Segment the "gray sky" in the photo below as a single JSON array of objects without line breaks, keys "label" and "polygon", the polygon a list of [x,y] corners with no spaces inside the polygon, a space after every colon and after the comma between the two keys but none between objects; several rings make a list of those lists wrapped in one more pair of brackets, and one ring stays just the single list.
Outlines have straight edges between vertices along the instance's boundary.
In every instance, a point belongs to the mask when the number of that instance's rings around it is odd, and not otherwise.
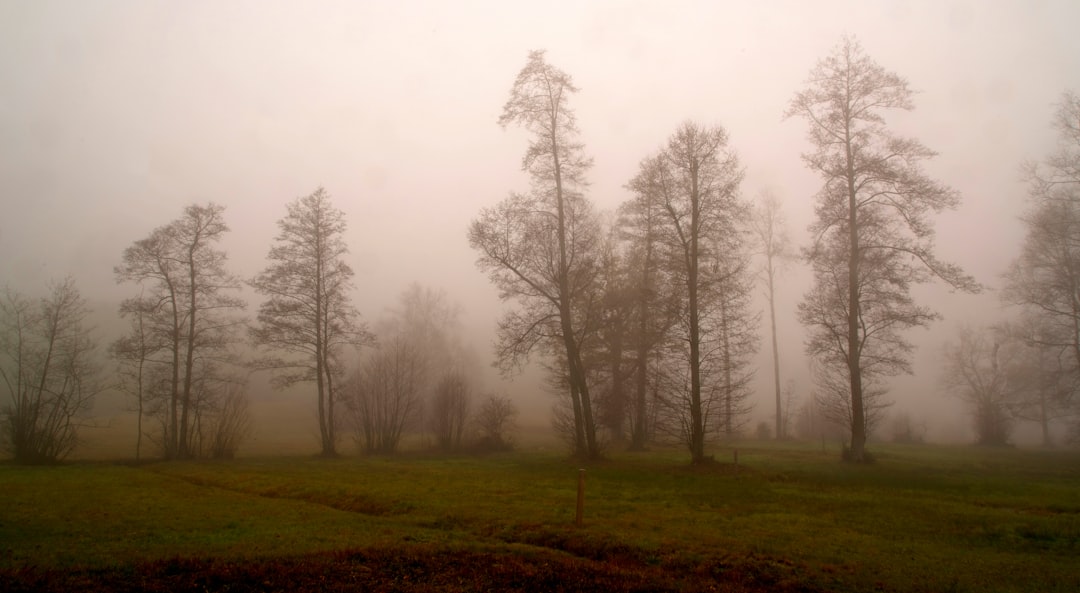
[{"label": "gray sky", "polygon": [[[347,215],[360,309],[373,321],[412,280],[447,291],[465,310],[467,324],[485,355],[499,303],[465,243],[465,227],[480,209],[527,185],[518,163],[527,143],[523,131],[499,129],[495,120],[530,49],[546,48],[549,61],[572,75],[582,91],[574,98],[585,148],[595,159],[590,196],[600,209],[613,209],[629,196],[622,186],[685,118],[725,125],[746,169],[745,196],[769,186],[783,199],[796,241],[802,242],[819,181],[803,167],[798,155],[808,149],[802,120],[781,120],[784,109],[815,63],[847,33],[856,35],[870,56],[918,88],[915,112],[892,117],[893,126],[941,153],[927,170],[964,194],[962,209],[938,218],[940,252],[991,286],[1018,251],[1022,232],[1017,220],[1025,192],[1018,165],[1044,156],[1055,144],[1049,121],[1062,90],[1080,88],[1080,2],[903,1],[813,2],[52,2],[0,0],[0,282],[34,293],[49,279],[74,274],[87,297],[109,308],[133,289],[113,286],[112,269],[126,246],[179,215],[186,204],[213,200],[225,206],[232,232],[226,244],[236,272],[247,278],[260,269],[287,202],[323,184]],[[918,292],[948,317],[931,332],[918,332],[917,378],[898,381],[894,395],[903,409],[940,399],[934,388],[939,347],[961,321],[973,323],[998,311],[994,293],[975,297],[929,287]],[[802,330],[794,323],[794,307],[808,283],[806,271],[792,270],[780,299],[784,362],[803,381]],[[763,356],[761,418],[769,415],[767,356]]]}]

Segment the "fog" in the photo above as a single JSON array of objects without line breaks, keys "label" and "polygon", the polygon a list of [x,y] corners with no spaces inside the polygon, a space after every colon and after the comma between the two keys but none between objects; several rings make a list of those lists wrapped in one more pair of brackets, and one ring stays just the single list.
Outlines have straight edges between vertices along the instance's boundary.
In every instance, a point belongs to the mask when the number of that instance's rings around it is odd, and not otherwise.
[{"label": "fog", "polygon": [[[937,387],[941,348],[961,324],[988,324],[1005,317],[994,289],[1024,236],[1019,220],[1026,192],[1019,166],[1047,155],[1056,143],[1049,121],[1062,90],[1080,88],[1080,4],[1073,2],[962,2],[266,2],[1,2],[0,15],[0,284],[39,295],[49,280],[72,275],[94,308],[102,345],[117,337],[116,304],[136,289],[115,284],[112,271],[126,246],[180,215],[185,205],[210,201],[226,206],[231,270],[247,279],[261,269],[286,203],[323,185],[346,214],[358,308],[373,323],[412,281],[441,290],[462,306],[466,338],[488,362],[500,303],[464,238],[470,219],[511,192],[528,188],[519,164],[528,142],[524,131],[495,124],[512,83],[531,49],[546,49],[548,61],[570,74],[581,91],[572,99],[587,152],[595,159],[589,196],[599,210],[613,210],[631,195],[623,185],[685,119],[724,125],[746,171],[741,193],[750,199],[769,187],[782,201],[794,241],[803,245],[820,180],[804,167],[799,154],[808,150],[805,122],[781,116],[813,66],[846,34],[856,35],[870,57],[917,88],[915,111],[889,116],[892,129],[920,140],[940,155],[926,165],[927,173],[962,193],[962,207],[937,218],[939,255],[960,265],[989,288],[980,295],[952,293],[940,286],[919,287],[914,294],[945,316],[928,331],[915,331],[915,374],[892,381],[894,407],[925,423],[931,440],[971,441],[970,424],[959,405]],[[795,306],[809,285],[809,271],[797,263],[784,274],[777,304],[783,374],[803,397],[810,389],[803,330],[795,320]],[[545,426],[553,399],[538,387],[535,371],[506,383],[490,370],[483,387],[505,391],[521,406],[523,425]],[[773,415],[769,347],[760,349],[755,421]],[[270,405],[284,397],[266,389],[255,400]],[[297,409],[312,410],[314,399],[300,390]],[[106,415],[118,413],[107,397],[98,409]],[[258,296],[245,292],[252,313]]]}]

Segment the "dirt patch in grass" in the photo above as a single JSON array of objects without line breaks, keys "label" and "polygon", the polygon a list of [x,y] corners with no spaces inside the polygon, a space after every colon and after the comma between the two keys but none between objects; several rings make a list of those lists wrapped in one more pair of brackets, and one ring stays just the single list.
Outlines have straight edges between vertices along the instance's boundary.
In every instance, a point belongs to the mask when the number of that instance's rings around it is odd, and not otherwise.
[{"label": "dirt patch in grass", "polygon": [[762,574],[708,565],[677,571],[621,559],[613,562],[600,562],[544,551],[525,552],[452,550],[416,547],[410,548],[350,551],[242,561],[214,559],[180,558],[105,569],[54,570],[27,568],[0,571],[0,580],[9,592],[107,591],[112,592],[220,591],[239,592],[264,591],[398,591],[402,592],[477,591],[589,591],[634,592],[640,591],[807,592],[820,590],[795,583],[761,578]]},{"label": "dirt patch in grass", "polygon": [[367,496],[341,493],[334,494],[323,491],[304,490],[295,486],[282,485],[260,488],[239,488],[196,476],[177,474],[168,474],[172,477],[196,486],[218,489],[236,493],[257,495],[265,498],[295,500],[318,504],[337,510],[378,517],[406,514],[412,510],[411,506],[401,503],[390,504]]}]

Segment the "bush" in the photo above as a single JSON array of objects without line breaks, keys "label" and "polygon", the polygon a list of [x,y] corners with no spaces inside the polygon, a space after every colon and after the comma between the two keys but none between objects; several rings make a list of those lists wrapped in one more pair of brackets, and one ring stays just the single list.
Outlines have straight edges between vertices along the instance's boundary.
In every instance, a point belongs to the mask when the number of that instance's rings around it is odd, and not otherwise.
[{"label": "bush", "polygon": [[216,459],[233,459],[240,444],[250,433],[251,424],[248,399],[245,392],[241,386],[237,385],[230,389],[225,396],[221,409],[213,422],[210,437],[210,455]]},{"label": "bush", "polygon": [[85,422],[94,398],[104,388],[98,377],[101,366],[95,355],[96,343],[84,322],[90,310],[71,278],[52,285],[48,297],[32,300],[17,292],[7,290],[0,294],[0,374],[6,393],[0,413],[2,444],[18,463],[38,464],[53,463],[63,459],[74,449],[78,441],[78,430]]},{"label": "bush", "polygon": [[518,409],[508,397],[493,394],[488,396],[480,406],[473,419],[477,434],[477,439],[473,448],[477,450],[488,451],[503,451],[512,449],[512,433],[515,428],[515,420],[518,414]]}]

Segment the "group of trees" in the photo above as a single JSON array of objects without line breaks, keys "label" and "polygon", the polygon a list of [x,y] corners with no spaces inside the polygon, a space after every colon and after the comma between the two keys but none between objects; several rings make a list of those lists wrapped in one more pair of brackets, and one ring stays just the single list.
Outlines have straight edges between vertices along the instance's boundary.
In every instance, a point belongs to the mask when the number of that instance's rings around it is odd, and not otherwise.
[{"label": "group of trees", "polygon": [[978,441],[987,444],[1006,444],[1017,419],[1038,423],[1045,446],[1052,444],[1050,423],[1063,419],[1070,422],[1070,440],[1080,440],[1080,404],[1075,396],[1080,383],[1080,97],[1068,91],[1062,97],[1053,122],[1059,136],[1057,149],[1042,162],[1024,166],[1029,187],[1028,208],[1022,220],[1027,232],[1020,253],[1005,273],[1002,299],[1015,313],[1012,319],[986,328],[962,328],[957,340],[947,345],[944,381],[971,409]]},{"label": "group of trees", "polygon": [[380,323],[377,348],[350,375],[344,389],[357,440],[366,452],[389,453],[396,451],[407,428],[417,432],[430,427],[442,449],[454,449],[461,445],[471,397],[471,383],[465,369],[468,363],[466,349],[459,343],[458,308],[449,302],[445,294],[413,284],[401,295],[398,306]]},{"label": "group of trees", "polygon": [[[509,448],[516,408],[505,396],[489,395],[471,415],[472,384],[467,351],[458,341],[457,311],[443,294],[413,286],[402,297],[402,306],[381,325],[378,344],[352,303],[353,271],[346,262],[345,219],[322,187],[288,205],[263,270],[246,283],[264,298],[253,322],[244,318],[245,303],[238,295],[243,282],[226,267],[226,253],[218,247],[228,230],[221,205],[189,205],[178,219],[157,228],[125,249],[115,273],[118,282],[136,285],[138,294],[121,302],[118,314],[129,323],[125,334],[108,346],[117,381],[103,380],[105,361],[94,354],[96,343],[84,323],[87,307],[71,278],[53,287],[49,296],[36,302],[9,290],[0,301],[0,376],[9,399],[2,415],[5,445],[19,462],[38,463],[61,459],[73,450],[95,394],[113,386],[126,394],[137,417],[135,457],[142,458],[144,436],[152,440],[156,454],[168,459],[233,456],[251,428],[246,382],[251,372],[268,371],[276,388],[308,383],[313,386],[322,456],[337,455],[340,427],[350,427],[363,450],[380,453],[395,452],[404,430],[431,431],[441,449],[461,448],[468,424],[487,448]],[[243,349],[252,347],[254,355],[240,356]]]},{"label": "group of trees", "polygon": [[221,205],[188,206],[180,218],[155,230],[123,251],[122,263],[114,269],[118,281],[135,283],[140,289],[139,295],[122,301],[119,314],[130,321],[130,333],[112,344],[111,352],[120,366],[121,388],[132,395],[138,409],[141,444],[143,416],[147,416],[157,421],[159,429],[150,433],[166,458],[187,458],[204,455],[231,456],[236,439],[221,433],[246,429],[246,397],[241,387],[244,381],[234,349],[242,320],[239,314],[246,304],[236,296],[241,281],[225,267],[226,254],[217,246],[228,230]]},{"label": "group of trees", "polygon": [[[431,424],[441,447],[460,447],[471,393],[457,338],[457,310],[448,304],[445,295],[413,286],[402,297],[402,308],[383,324],[378,337],[363,323],[352,301],[354,272],[346,261],[345,218],[322,187],[313,192],[288,204],[263,270],[247,282],[262,297],[254,323],[248,323],[238,314],[245,304],[234,296],[241,282],[224,268],[225,254],[214,247],[226,231],[222,208],[214,205],[187,207],[182,218],[158,229],[125,251],[123,265],[117,267],[118,280],[138,283],[141,293],[120,306],[121,315],[131,320],[130,333],[113,344],[112,353],[120,365],[124,388],[136,399],[140,422],[144,413],[158,421],[160,430],[152,431],[165,457],[232,456],[249,427],[245,375],[255,371],[269,371],[277,388],[306,383],[314,387],[321,456],[337,456],[342,427],[352,426],[356,440],[366,452],[394,453],[405,429],[417,428],[425,402],[431,399]],[[500,443],[508,444],[510,415],[505,414],[493,429]],[[256,355],[241,361],[236,350],[251,345]]]},{"label": "group of trees", "polygon": [[[668,303],[667,310],[631,310],[631,316],[646,317],[646,325],[657,323],[665,330],[651,348],[659,403],[657,430],[672,432],[687,445],[695,462],[705,460],[705,441],[714,432],[733,437],[747,420],[751,356],[756,352],[758,315],[749,307],[753,281],[748,238],[750,207],[738,197],[742,171],[723,128],[686,122],[680,126],[660,151],[642,161],[639,172],[628,186],[635,196],[622,210],[622,221],[631,229],[627,249],[652,251],[648,278],[652,285],[640,287]],[[648,384],[648,375],[636,379]]]},{"label": "group of trees", "polygon": [[[762,256],[761,274],[769,300],[776,399],[775,435],[783,438],[790,423],[781,395],[774,303],[777,271],[791,255],[776,200],[765,195],[756,210],[740,198],[741,167],[722,127],[684,122],[657,153],[644,159],[626,187],[633,196],[606,225],[584,194],[589,165],[569,101],[577,90],[568,74],[547,63],[543,52],[533,52],[512,87],[499,124],[519,124],[532,135],[521,166],[530,175],[530,188],[482,211],[469,228],[469,242],[503,299],[517,303],[500,321],[497,361],[508,372],[536,353],[544,359],[553,389],[565,396],[555,413],[578,456],[597,457],[604,435],[619,439],[628,425],[630,447],[641,448],[648,439],[671,434],[687,446],[695,463],[705,459],[704,444],[711,435],[733,435],[745,420],[759,317],[750,304],[753,253]],[[906,330],[931,324],[940,315],[911,298],[912,285],[939,280],[955,290],[978,293],[982,286],[956,266],[935,256],[931,215],[957,207],[959,194],[923,173],[922,163],[936,154],[916,140],[897,135],[885,125],[888,112],[914,108],[908,81],[876,64],[853,38],[846,38],[810,72],[806,88],[796,94],[784,116],[805,119],[812,150],[802,156],[806,166],[821,177],[810,241],[802,255],[813,271],[814,283],[797,310],[806,328],[817,396],[799,424],[829,422],[848,427],[847,458],[867,462],[866,439],[885,408],[886,379],[911,370],[912,345],[905,337]],[[1039,370],[1026,375],[1042,404],[1009,408],[1042,418],[1076,383],[1046,380],[1047,372],[1080,374],[1080,303],[1074,229],[1080,173],[1076,99],[1069,95],[1058,121],[1066,140],[1073,140],[1043,167],[1032,167],[1034,206],[1027,220],[1031,231],[1024,253],[1012,272],[1007,298],[1040,319],[1039,328],[1017,332]],[[949,356],[953,377],[965,376],[958,356]],[[987,350],[969,336],[963,346],[976,353]]]},{"label": "group of trees", "polygon": [[[117,387],[129,394],[139,417],[135,457],[140,457],[143,434],[150,434],[166,458],[187,458],[201,455],[232,456],[248,425],[246,398],[234,347],[242,320],[237,314],[245,304],[235,296],[241,282],[225,268],[226,254],[216,247],[227,230],[221,206],[188,206],[182,216],[128,247],[115,271],[118,281],[135,283],[141,288],[138,295],[121,302],[119,314],[130,322],[128,333],[110,345],[109,352],[116,363]],[[4,409],[6,443],[17,461],[34,463],[54,461],[68,455],[77,442],[77,430],[84,421],[94,396],[114,383],[103,380],[103,361],[95,355],[96,343],[83,323],[88,310],[72,279],[53,286],[49,295],[36,304],[15,293],[8,292],[2,304],[2,343],[4,359],[0,369],[11,404]],[[156,421],[156,430],[144,431],[144,417]]]},{"label": "group of trees", "polygon": [[[768,296],[778,439],[790,433],[792,393],[782,397],[775,305],[778,270],[793,256],[777,199],[766,191],[756,208],[741,197],[742,167],[723,127],[684,121],[625,184],[630,198],[610,217],[597,212],[586,195],[590,166],[570,102],[577,89],[570,77],[534,50],[513,84],[498,124],[524,128],[530,138],[521,163],[531,185],[481,212],[468,228],[468,241],[501,297],[516,304],[497,323],[496,365],[509,373],[537,354],[557,395],[554,420],[579,458],[596,458],[611,439],[641,450],[650,440],[667,438],[685,444],[695,463],[705,461],[708,440],[737,435],[747,421],[761,314],[750,303],[757,278]],[[346,264],[345,219],[321,187],[288,205],[263,270],[246,283],[264,297],[253,324],[243,318],[242,281],[228,270],[220,242],[228,230],[221,205],[194,205],[125,250],[115,278],[139,289],[118,308],[129,330],[109,347],[120,389],[129,394],[138,418],[137,458],[147,434],[164,457],[231,456],[250,427],[246,390],[248,373],[269,370],[276,386],[313,383],[322,455],[337,455],[340,427],[351,426],[355,440],[368,452],[394,452],[406,431],[429,432],[441,449],[461,448],[467,426],[475,426],[489,445],[505,446],[515,410],[508,399],[491,395],[473,412],[470,354],[458,341],[457,309],[440,293],[412,286],[376,331],[369,331],[351,301],[354,271]],[[813,283],[797,309],[807,333],[817,398],[795,419],[797,432],[829,422],[847,427],[849,460],[867,461],[866,439],[886,407],[886,380],[910,369],[912,348],[904,332],[936,321],[940,315],[911,298],[912,285],[939,280],[953,289],[977,293],[982,287],[958,267],[936,258],[931,215],[958,206],[959,194],[923,173],[922,163],[936,154],[916,140],[895,135],[885,124],[888,112],[913,109],[908,81],[876,64],[853,38],[846,38],[813,69],[784,115],[806,120],[811,149],[802,159],[821,179],[809,244],[801,254],[813,271]],[[945,351],[944,386],[971,406],[980,443],[1004,443],[1016,418],[1037,421],[1048,443],[1050,421],[1076,416],[1080,366],[1080,97],[1066,93],[1057,114],[1060,148],[1043,162],[1026,167],[1031,189],[1023,251],[1007,272],[1003,299],[1018,310],[1017,320],[984,330],[965,329]],[[90,401],[104,386],[84,319],[86,305],[70,279],[37,303],[10,291],[0,303],[0,375],[10,399],[3,411],[6,445],[20,461],[45,461],[68,454]],[[259,354],[242,361],[240,347],[256,347]]]},{"label": "group of trees", "polygon": [[528,193],[514,193],[495,206],[483,210],[470,226],[468,237],[479,266],[499,289],[502,298],[518,303],[499,321],[497,361],[506,372],[519,367],[533,354],[542,355],[554,391],[565,396],[556,406],[556,419],[578,457],[597,458],[606,438],[623,439],[628,425],[630,447],[641,448],[650,439],[667,433],[686,444],[696,462],[704,460],[706,439],[715,434],[734,435],[746,420],[758,315],[749,307],[753,278],[748,240],[750,208],[738,195],[743,173],[723,127],[685,122],[655,154],[642,160],[638,174],[626,184],[633,196],[606,225],[584,194],[591,161],[584,152],[569,99],[577,90],[570,76],[545,61],[544,53],[535,50],[513,84],[499,124],[519,124],[532,135],[521,165],[532,181]]}]

